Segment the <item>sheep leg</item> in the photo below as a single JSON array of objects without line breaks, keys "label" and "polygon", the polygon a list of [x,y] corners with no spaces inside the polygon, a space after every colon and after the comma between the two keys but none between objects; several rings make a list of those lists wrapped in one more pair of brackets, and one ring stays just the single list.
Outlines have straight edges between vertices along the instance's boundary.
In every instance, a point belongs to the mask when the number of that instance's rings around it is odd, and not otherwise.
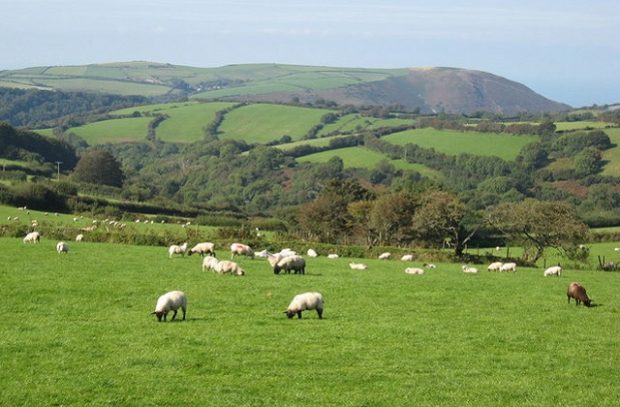
[{"label": "sheep leg", "polygon": [[177,310],[174,310],[174,313],[171,319],[172,321],[175,320],[175,319],[177,315]]},{"label": "sheep leg", "polygon": [[297,312],[298,318],[299,319],[303,318],[302,317],[302,312],[300,311]]},{"label": "sheep leg", "polygon": [[569,304],[570,304],[570,297],[571,296],[567,295],[567,299]]},{"label": "sheep leg", "polygon": [[317,308],[317,312],[320,320],[321,318],[322,320],[322,317],[323,309],[319,308]]},{"label": "sheep leg", "polygon": [[186,309],[184,308],[182,308],[183,314],[183,320],[186,320]]}]

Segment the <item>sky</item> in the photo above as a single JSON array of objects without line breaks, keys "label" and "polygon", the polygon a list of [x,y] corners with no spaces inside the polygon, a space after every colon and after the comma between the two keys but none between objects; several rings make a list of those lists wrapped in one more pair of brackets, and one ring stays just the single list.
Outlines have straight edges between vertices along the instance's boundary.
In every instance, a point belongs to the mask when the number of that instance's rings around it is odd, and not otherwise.
[{"label": "sky", "polygon": [[529,0],[511,1],[471,0],[467,2],[443,0],[410,1],[382,0],[223,0],[0,0],[0,70],[39,66],[72,65],[139,60],[205,67],[250,63],[277,63],[324,66],[386,68],[445,66],[486,71],[522,83],[546,97],[575,107],[616,103],[620,102],[620,0]]}]

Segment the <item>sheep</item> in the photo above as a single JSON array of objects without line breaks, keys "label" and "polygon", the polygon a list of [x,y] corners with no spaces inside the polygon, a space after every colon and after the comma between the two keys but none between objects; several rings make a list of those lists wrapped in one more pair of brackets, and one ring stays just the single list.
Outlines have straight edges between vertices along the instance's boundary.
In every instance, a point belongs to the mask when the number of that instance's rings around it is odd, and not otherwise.
[{"label": "sheep", "polygon": [[217,270],[217,265],[220,261],[218,259],[212,256],[207,256],[203,258],[202,266],[202,270],[205,271],[210,270],[208,269],[215,271]]},{"label": "sheep", "polygon": [[569,284],[567,291],[567,299],[569,304],[571,297],[575,299],[576,305],[579,305],[582,301],[586,307],[591,307],[591,299],[587,296],[585,288],[575,281]]},{"label": "sheep", "polygon": [[267,259],[273,268],[274,274],[279,274],[283,269],[288,275],[292,270],[296,274],[305,274],[305,259],[302,257],[297,255],[287,256],[284,257],[280,255],[270,255]]},{"label": "sheep", "polygon": [[187,250],[187,246],[188,246],[187,242],[186,242],[181,245],[172,245],[168,248],[169,258],[171,258],[175,254],[180,254],[184,256]]},{"label": "sheep", "polygon": [[189,250],[188,255],[189,256],[190,256],[195,253],[199,254],[202,256],[208,255],[207,254],[215,256],[214,245],[214,243],[208,242],[203,242],[197,244]]},{"label": "sheep", "polygon": [[401,257],[401,261],[412,261],[413,259],[413,255],[411,254],[406,254]]},{"label": "sheep", "polygon": [[368,265],[361,263],[349,263],[350,268],[356,270],[366,270],[368,267]]},{"label": "sheep", "polygon": [[391,257],[391,253],[387,252],[384,252],[378,256],[378,259],[382,260],[386,260],[390,258]]},{"label": "sheep", "polygon": [[266,258],[271,254],[265,249],[261,251],[255,253],[255,257],[264,258]]},{"label": "sheep", "polygon": [[495,250],[498,251],[502,250],[501,249],[501,247],[500,246],[496,246]]},{"label": "sheep", "polygon": [[476,274],[478,273],[478,269],[474,267],[471,267],[467,265],[462,265],[462,271],[465,273]]},{"label": "sheep", "polygon": [[39,232],[34,231],[29,233],[24,237],[23,242],[24,243],[31,243],[35,244],[39,242],[40,242],[40,236],[41,236]]},{"label": "sheep", "polygon": [[236,255],[244,255],[253,259],[254,257],[254,253],[250,246],[240,243],[232,243],[230,247],[231,255],[231,260]]},{"label": "sheep", "polygon": [[309,292],[301,294],[295,296],[284,313],[286,314],[289,319],[293,318],[296,313],[299,319],[303,318],[302,317],[302,311],[307,310],[311,310],[315,309],[320,319],[322,319],[324,300],[322,294],[318,292]]},{"label": "sheep", "polygon": [[283,257],[297,255],[297,253],[289,248],[284,248],[286,249],[283,249],[279,252],[275,254],[277,254],[281,255]]},{"label": "sheep", "polygon": [[180,307],[183,312],[183,320],[186,320],[187,298],[184,292],[180,291],[171,291],[159,297],[156,304],[155,311],[150,314],[156,315],[159,322],[166,321],[167,315],[170,311],[175,311],[171,319],[172,320],[176,319],[177,311]]},{"label": "sheep", "polygon": [[516,272],[516,267],[517,267],[516,263],[512,262],[507,262],[509,263],[505,263],[500,267],[500,271],[503,272]]},{"label": "sheep", "polygon": [[614,249],[615,252],[620,252],[620,247],[617,247],[615,248]]},{"label": "sheep", "polygon": [[406,268],[405,271],[406,274],[417,275],[422,275],[425,273],[424,269],[415,267],[409,267],[411,268]]},{"label": "sheep", "polygon": [[545,270],[543,275],[546,277],[547,276],[556,276],[560,277],[562,268],[558,265],[559,266],[554,266],[550,267]]},{"label": "sheep", "polygon": [[488,271],[491,272],[496,272],[500,270],[503,264],[502,262],[492,262],[487,268]]},{"label": "sheep", "polygon": [[63,253],[67,254],[69,250],[69,246],[63,241],[59,241],[56,246],[56,250],[59,254]]},{"label": "sheep", "polygon": [[435,269],[436,267],[437,266],[433,263],[425,263],[423,266],[423,267],[431,269]]},{"label": "sheep", "polygon": [[339,255],[337,254],[328,254],[327,258],[328,257],[330,259],[335,259],[339,258]]},{"label": "sheep", "polygon": [[215,270],[220,274],[232,274],[238,276],[245,276],[245,271],[235,262],[227,260],[222,260],[215,266]]},{"label": "sheep", "polygon": [[312,257],[318,257],[318,253],[313,249],[311,248],[307,250],[307,256]]},{"label": "sheep", "polygon": [[84,235],[82,234],[78,234],[75,239],[76,242],[82,242],[84,238]]}]

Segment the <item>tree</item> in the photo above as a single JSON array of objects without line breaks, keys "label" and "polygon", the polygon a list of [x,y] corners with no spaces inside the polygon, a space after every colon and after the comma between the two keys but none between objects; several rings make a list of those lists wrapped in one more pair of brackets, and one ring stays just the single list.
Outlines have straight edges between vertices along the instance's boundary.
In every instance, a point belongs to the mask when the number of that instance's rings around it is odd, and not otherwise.
[{"label": "tree", "polygon": [[441,191],[426,192],[421,202],[421,207],[417,210],[413,220],[413,226],[421,238],[431,240],[438,243],[445,241],[448,237],[453,244],[455,256],[461,256],[468,242],[475,234],[481,223],[476,219],[475,213],[468,209],[458,197],[450,193]]},{"label": "tree", "polygon": [[566,256],[587,237],[588,227],[578,219],[574,208],[566,202],[543,202],[533,199],[527,199],[518,203],[506,203],[498,205],[488,214],[488,222],[513,240],[525,248],[523,256],[524,260],[535,262],[543,255],[545,248],[550,247],[555,249]]},{"label": "tree", "polygon": [[123,182],[124,175],[121,169],[121,165],[111,154],[104,150],[99,149],[95,149],[85,153],[80,159],[73,172],[73,177],[76,181],[83,182],[121,187]]},{"label": "tree", "polygon": [[383,195],[374,202],[369,217],[369,228],[375,237],[374,242],[381,244],[389,244],[402,245],[410,243],[413,238],[412,219],[416,207],[416,203],[410,196],[402,192]]},{"label": "tree", "polygon": [[601,159],[601,155],[600,151],[592,147],[588,147],[575,156],[574,163],[575,175],[581,178],[590,175],[597,173],[600,169],[602,164]]}]

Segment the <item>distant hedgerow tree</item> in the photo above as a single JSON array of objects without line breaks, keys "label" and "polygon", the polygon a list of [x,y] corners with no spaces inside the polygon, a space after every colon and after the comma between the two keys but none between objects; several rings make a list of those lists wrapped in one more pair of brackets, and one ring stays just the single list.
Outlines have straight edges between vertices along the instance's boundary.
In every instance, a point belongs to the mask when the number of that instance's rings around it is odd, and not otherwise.
[{"label": "distant hedgerow tree", "polygon": [[116,160],[114,156],[103,150],[95,149],[85,153],[80,159],[75,168],[72,176],[74,180],[81,182],[114,186],[121,187],[123,182],[124,175],[121,168],[121,164]]}]

